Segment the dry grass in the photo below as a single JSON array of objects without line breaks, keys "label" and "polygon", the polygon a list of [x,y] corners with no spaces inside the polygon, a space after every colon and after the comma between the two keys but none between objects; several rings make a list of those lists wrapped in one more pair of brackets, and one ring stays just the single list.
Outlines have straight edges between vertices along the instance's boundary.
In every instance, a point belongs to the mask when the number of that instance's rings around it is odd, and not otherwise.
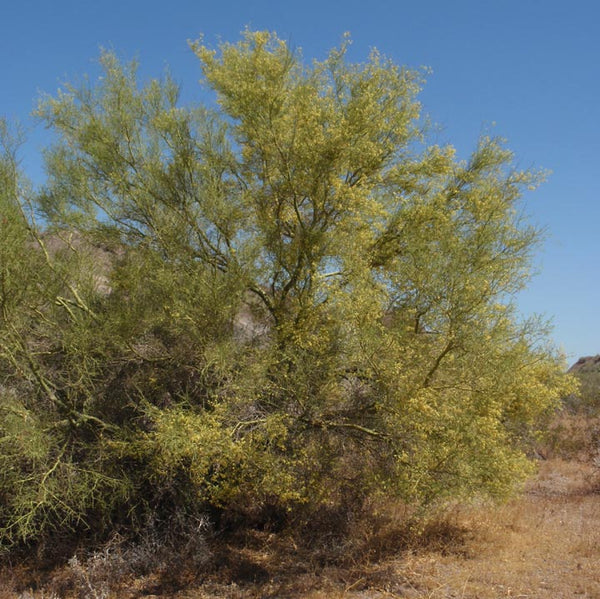
[{"label": "dry grass", "polygon": [[498,598],[543,599],[600,599],[600,496],[595,482],[596,470],[589,464],[557,459],[542,462],[539,474],[522,497],[503,506],[455,507],[419,534],[410,535],[392,518],[387,531],[374,531],[360,548],[356,538],[349,552],[356,558],[343,566],[329,564],[319,568],[306,566],[306,571],[288,569],[289,576],[281,578],[271,561],[277,552],[271,554],[267,543],[260,558],[265,569],[276,574],[274,578],[259,584],[248,584],[244,586],[208,585],[179,595],[187,599],[202,598],[284,597],[368,599],[394,597],[408,599],[494,599]]},{"label": "dry grass", "polygon": [[581,412],[577,413],[570,413],[566,411],[556,418],[549,428],[545,441],[540,452],[547,457],[561,457],[573,459],[580,461],[597,461],[600,467],[600,417],[596,415],[589,415]]},{"label": "dry grass", "polygon": [[412,599],[497,599],[600,599],[600,487],[597,468],[593,463],[555,458],[540,462],[540,471],[521,497],[503,506],[456,506],[418,530],[406,526],[406,511],[398,506],[383,506],[374,517],[357,520],[347,536],[320,534],[304,535],[304,544],[291,535],[254,531],[212,543],[213,556],[210,568],[194,573],[186,570],[150,573],[143,576],[126,575],[113,585],[98,579],[104,565],[108,576],[115,564],[96,556],[87,573],[82,564],[74,562],[60,570],[44,574],[16,568],[6,570],[0,592],[0,599],[58,599],[62,597],[131,598],[143,596],[188,599],[294,598],[319,599],[333,598],[364,599],[395,598]]},{"label": "dry grass", "polygon": [[439,598],[490,599],[503,597],[522,598],[571,599],[577,597],[589,599],[600,597],[600,498],[590,481],[593,474],[591,467],[573,462],[555,460],[543,463],[539,476],[522,498],[500,508],[484,508],[465,510],[457,517],[473,535],[465,543],[464,556],[434,552],[421,552],[398,559],[394,566],[397,573],[410,573],[409,578],[416,591],[405,596]]}]

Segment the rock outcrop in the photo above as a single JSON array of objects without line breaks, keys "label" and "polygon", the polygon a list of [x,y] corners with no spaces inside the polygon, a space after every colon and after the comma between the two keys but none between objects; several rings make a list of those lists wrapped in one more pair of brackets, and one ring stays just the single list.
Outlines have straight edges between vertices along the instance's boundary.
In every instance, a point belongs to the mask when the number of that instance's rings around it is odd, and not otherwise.
[{"label": "rock outcrop", "polygon": [[600,371],[600,355],[593,356],[581,357],[576,363],[572,365],[568,372],[575,374],[581,372]]}]

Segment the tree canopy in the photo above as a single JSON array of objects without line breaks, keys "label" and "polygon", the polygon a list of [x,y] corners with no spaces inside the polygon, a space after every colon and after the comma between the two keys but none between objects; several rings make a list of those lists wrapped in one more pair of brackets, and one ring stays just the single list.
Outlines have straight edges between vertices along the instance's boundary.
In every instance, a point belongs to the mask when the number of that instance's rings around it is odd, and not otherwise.
[{"label": "tree canopy", "polygon": [[217,105],[180,106],[178,85],[168,76],[140,85],[134,63],[121,63],[112,52],[101,54],[102,77],[42,98],[37,114],[55,134],[55,144],[46,151],[47,180],[40,190],[28,189],[19,173],[12,140],[3,124],[4,151],[0,161],[0,529],[5,546],[72,528],[103,534],[120,526],[139,526],[149,518],[270,505],[291,513],[383,494],[421,505],[449,496],[506,495],[530,471],[526,445],[539,419],[571,388],[560,357],[552,348],[540,321],[519,319],[513,295],[525,286],[539,232],[523,219],[519,202],[523,190],[540,182],[538,173],[519,170],[501,140],[482,136],[468,161],[456,158],[454,147],[429,144],[418,99],[423,73],[400,67],[374,51],[363,64],[346,60],[347,40],[323,61],[309,63],[273,33],[246,31],[240,42],[212,48],[194,42],[205,85],[216,94]]}]

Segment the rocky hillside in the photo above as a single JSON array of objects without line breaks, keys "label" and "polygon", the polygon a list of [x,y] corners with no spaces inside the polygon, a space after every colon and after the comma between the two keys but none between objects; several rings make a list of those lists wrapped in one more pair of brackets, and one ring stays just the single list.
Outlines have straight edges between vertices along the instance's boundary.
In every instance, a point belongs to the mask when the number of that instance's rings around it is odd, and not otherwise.
[{"label": "rocky hillside", "polygon": [[576,398],[574,398],[574,407],[578,407],[595,412],[600,412],[600,355],[595,356],[581,357],[568,371],[579,379],[581,386],[580,390]]},{"label": "rocky hillside", "polygon": [[570,373],[576,374],[584,372],[600,372],[600,354],[595,356],[581,357],[569,370]]}]

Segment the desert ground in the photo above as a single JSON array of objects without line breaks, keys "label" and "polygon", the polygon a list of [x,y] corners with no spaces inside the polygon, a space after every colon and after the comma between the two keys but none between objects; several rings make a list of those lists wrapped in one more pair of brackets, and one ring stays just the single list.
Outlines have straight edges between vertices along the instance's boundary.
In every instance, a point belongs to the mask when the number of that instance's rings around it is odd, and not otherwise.
[{"label": "desert ground", "polygon": [[5,564],[0,589],[0,598],[51,599],[78,597],[133,599],[139,597],[193,599],[288,598],[324,599],[328,598],[369,599],[397,598],[408,599],[497,599],[600,599],[600,488],[597,465],[592,458],[571,457],[567,459],[559,457],[539,458],[537,475],[528,483],[522,494],[502,505],[453,505],[420,526],[407,526],[406,509],[388,504],[372,509],[372,516],[358,520],[342,539],[317,535],[300,546],[292,534],[253,530],[208,540],[209,564],[194,573],[188,567],[161,569],[136,577],[122,575],[109,551],[85,561],[72,560],[65,566],[46,571],[30,564]]}]

